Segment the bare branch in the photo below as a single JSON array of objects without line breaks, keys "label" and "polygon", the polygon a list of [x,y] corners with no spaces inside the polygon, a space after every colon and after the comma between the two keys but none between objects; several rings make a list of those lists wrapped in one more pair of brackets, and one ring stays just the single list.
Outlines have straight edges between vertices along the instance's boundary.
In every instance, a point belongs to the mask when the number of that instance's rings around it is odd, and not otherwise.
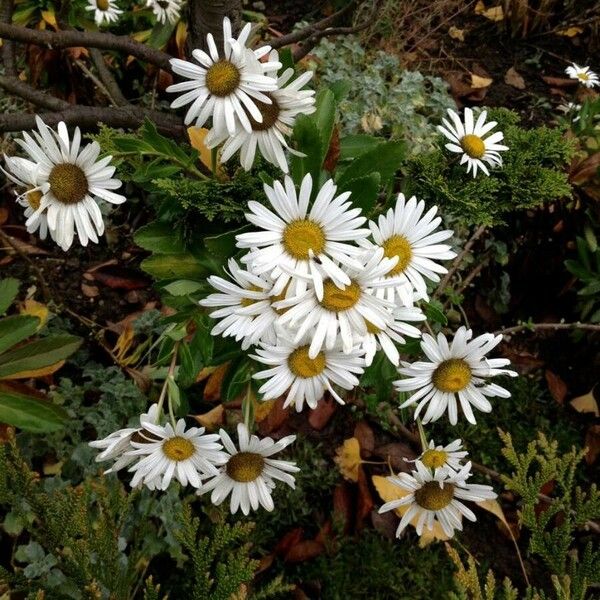
[{"label": "bare branch", "polygon": [[573,322],[575,323],[525,323],[499,330],[493,333],[496,335],[500,334],[505,335],[509,335],[522,332],[531,331],[531,332],[540,331],[577,330],[582,330],[594,332],[600,332],[600,324],[594,324]]},{"label": "bare branch", "polygon": [[370,24],[368,22],[355,27],[333,27],[325,29],[326,30],[317,31],[304,41],[300,47],[294,51],[293,56],[295,62],[299,61],[307,55],[317,44],[322,38],[340,35],[347,35],[355,33],[364,29]]},{"label": "bare branch", "polygon": [[130,104],[122,92],[119,85],[107,66],[101,51],[96,48],[89,48],[90,56],[96,68],[100,80],[104,85],[113,103],[118,106],[124,106]]},{"label": "bare branch", "polygon": [[[126,107],[104,107],[69,105],[69,107],[50,113],[42,113],[38,115],[50,126],[54,126],[63,120],[67,125],[77,125],[83,128],[94,129],[101,123],[117,128],[135,129],[143,124],[144,120],[148,118],[154,122],[161,133],[176,139],[183,139],[185,135],[185,129],[180,118],[173,115],[130,105]],[[35,114],[0,114],[0,133],[5,132],[27,130],[35,128]]]},{"label": "bare branch", "polygon": [[170,66],[169,62],[172,57],[166,53],[136,41],[132,38],[127,36],[119,36],[105,32],[77,31],[64,31],[36,30],[0,22],[0,38],[25,43],[56,48],[64,48],[80,46],[108,50],[122,51],[139,59],[155,65],[170,72]]},{"label": "bare branch", "polygon": [[[10,41],[6,41],[2,47],[2,60],[4,64],[6,76],[12,77],[17,75],[15,51],[14,43]],[[11,23],[14,6],[13,0],[0,0],[0,23]]]},{"label": "bare branch", "polygon": [[[30,102],[37,106],[55,111],[60,111],[71,107],[71,105],[66,101],[36,89],[21,80],[17,77],[0,76],[0,87],[12,94]],[[14,114],[8,114],[3,116],[9,118],[14,117]]]}]

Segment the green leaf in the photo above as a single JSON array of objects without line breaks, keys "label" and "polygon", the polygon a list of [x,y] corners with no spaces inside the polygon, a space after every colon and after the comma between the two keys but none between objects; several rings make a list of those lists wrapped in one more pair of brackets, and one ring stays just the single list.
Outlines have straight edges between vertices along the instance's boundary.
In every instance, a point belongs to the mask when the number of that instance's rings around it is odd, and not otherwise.
[{"label": "green leaf", "polygon": [[33,433],[43,433],[55,431],[62,428],[67,418],[67,414],[64,410],[50,402],[32,395],[26,391],[26,386],[16,386],[0,384],[0,421]]},{"label": "green leaf", "polygon": [[296,142],[296,150],[306,155],[305,157],[291,156],[291,174],[295,183],[299,185],[306,174],[309,173],[312,175],[314,187],[316,187],[320,174],[321,167],[323,159],[321,141],[321,137],[316,124],[308,115],[299,115],[296,121],[293,136]]},{"label": "green leaf", "polygon": [[282,71],[290,68],[294,69],[294,61],[292,51],[290,47],[286,47],[279,50],[279,60],[282,65]]},{"label": "green leaf", "polygon": [[14,278],[8,278],[0,280],[0,315],[3,315],[11,305],[18,293],[20,282]]},{"label": "green leaf", "polygon": [[329,86],[334,95],[335,99],[337,103],[341,102],[348,94],[352,88],[352,83],[347,80],[339,80],[334,82]]},{"label": "green leaf", "polygon": [[44,368],[65,359],[76,351],[81,343],[81,339],[70,335],[56,335],[36,340],[9,352],[0,355],[0,378],[26,371],[30,371]]},{"label": "green leaf", "polygon": [[364,134],[357,134],[343,137],[340,141],[340,160],[345,160],[357,158],[366,152],[375,148],[384,142],[383,138],[378,138]]},{"label": "green leaf", "polygon": [[236,254],[238,250],[236,247],[236,236],[248,228],[246,225],[233,231],[229,231],[218,235],[205,237],[204,242],[206,248],[211,255],[221,257],[226,259]]},{"label": "green leaf", "polygon": [[203,284],[197,281],[189,280],[178,280],[165,285],[163,289],[173,296],[184,296],[195,292],[203,288]]},{"label": "green leaf", "polygon": [[246,358],[244,358],[236,364],[232,365],[223,381],[223,392],[222,397],[226,403],[231,401],[243,393],[247,386],[252,380],[253,366],[252,362]]},{"label": "green leaf", "polygon": [[316,98],[316,111],[311,117],[315,123],[321,139],[321,153],[319,166],[321,166],[328,152],[332,134],[335,123],[336,109],[336,104],[334,94],[330,89],[325,88],[318,91]]},{"label": "green leaf", "polygon": [[181,253],[185,252],[185,246],[182,238],[176,230],[174,230],[172,224],[158,221],[154,221],[138,229],[134,235],[134,240],[136,244],[146,250],[162,254],[166,254]]},{"label": "green leaf", "polygon": [[360,207],[366,215],[370,214],[375,206],[377,201],[381,178],[379,173],[376,172],[369,175],[355,179],[350,180],[346,185],[342,187],[339,191],[352,191],[351,201],[354,207]]},{"label": "green leaf", "polygon": [[350,163],[348,167],[342,173],[337,182],[339,186],[344,187],[351,179],[355,179],[372,173],[377,171],[381,176],[381,182],[384,186],[399,168],[405,155],[405,145],[401,142],[384,142],[373,149],[364,153]]},{"label": "green leaf", "polygon": [[4,353],[8,349],[31,336],[35,333],[40,322],[38,317],[15,315],[0,320],[0,354]]},{"label": "green leaf", "polygon": [[142,269],[158,280],[167,279],[202,279],[206,277],[208,271],[204,264],[195,255],[179,253],[181,254],[157,254],[147,258],[141,264]]},{"label": "green leaf", "polygon": [[443,307],[441,303],[433,299],[431,302],[425,304],[423,311],[425,314],[428,320],[435,322],[442,325],[446,325],[448,321],[443,311]]}]

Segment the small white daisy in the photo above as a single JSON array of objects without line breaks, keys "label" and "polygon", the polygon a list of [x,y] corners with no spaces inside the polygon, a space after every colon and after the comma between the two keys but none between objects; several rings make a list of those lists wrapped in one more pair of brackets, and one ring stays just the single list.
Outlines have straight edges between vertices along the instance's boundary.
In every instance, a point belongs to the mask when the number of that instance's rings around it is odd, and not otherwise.
[{"label": "small white daisy", "polygon": [[451,424],[456,425],[458,416],[457,399],[468,422],[475,424],[476,422],[471,405],[483,412],[491,412],[492,407],[487,397],[510,398],[510,392],[496,384],[486,382],[487,378],[499,375],[517,376],[516,372],[501,368],[510,364],[509,359],[499,358],[489,359],[484,356],[500,343],[502,335],[495,336],[489,333],[481,335],[472,340],[473,332],[462,326],[457,331],[450,346],[442,333],[438,334],[437,340],[428,334],[423,334],[421,347],[430,362],[403,363],[398,372],[408,378],[393,382],[397,390],[403,392],[418,390],[400,406],[402,408],[418,403],[414,416],[415,420],[424,407],[429,404],[423,419],[424,424],[439,419],[447,410]]},{"label": "small white daisy", "polygon": [[[400,193],[394,208],[379,216],[377,223],[370,221],[369,225],[375,244],[383,248],[385,256],[389,258],[399,257],[397,263],[387,276],[401,279],[399,285],[379,289],[378,295],[385,294],[386,299],[393,302],[399,300],[402,305],[410,307],[413,303],[413,288],[419,298],[428,299],[425,278],[435,282],[440,281],[439,274],[447,273],[447,269],[436,261],[453,259],[456,255],[449,245],[440,243],[450,238],[453,234],[452,230],[434,231],[440,226],[442,219],[436,215],[438,207],[434,206],[424,214],[425,204],[423,200],[418,201],[414,195],[407,201],[404,194]],[[372,248],[373,244],[369,241],[362,241],[361,245]]]},{"label": "small white daisy", "polygon": [[107,24],[118,21],[119,17],[123,12],[123,10],[119,9],[117,3],[113,0],[88,0],[88,4],[85,8],[85,10],[94,12],[94,18],[96,25],[100,26],[106,23]]},{"label": "small white daisy", "polygon": [[224,44],[223,55],[220,56],[212,34],[207,35],[209,54],[200,49],[193,50],[192,55],[200,65],[174,58],[170,61],[173,72],[189,80],[169,86],[167,92],[185,92],[172,102],[171,108],[177,108],[191,103],[185,117],[185,124],[189,125],[195,118],[197,127],[201,127],[211,115],[213,127],[219,133],[225,130],[232,136],[236,134],[236,116],[243,128],[250,132],[252,127],[248,114],[258,123],[262,123],[263,117],[255,102],[258,101],[268,105],[272,101],[264,92],[271,92],[277,89],[277,80],[265,74],[281,67],[281,63],[259,62],[258,58],[269,52],[270,48],[266,46],[253,51],[249,50],[246,46],[251,27],[249,23],[243,28],[237,40],[233,38],[229,18],[223,20]]},{"label": "small white daisy", "polygon": [[571,115],[572,122],[576,122],[580,120],[579,112],[581,111],[582,105],[571,102],[567,102],[569,103],[560,104],[557,108],[566,115]]},{"label": "small white daisy", "polygon": [[264,230],[237,235],[237,247],[253,249],[243,259],[254,273],[269,273],[276,281],[273,293],[281,293],[292,279],[290,295],[303,294],[308,288],[308,277],[313,280],[318,298],[323,298],[323,276],[329,277],[339,288],[350,284],[350,278],[335,261],[346,267],[360,268],[360,263],[355,259],[364,251],[352,243],[369,235],[369,229],[358,229],[366,220],[359,208],[351,208],[351,203],[347,201],[352,193],[346,192],[336,196],[336,186],[331,179],[326,181],[319,191],[309,212],[308,207],[313,184],[311,176],[307,174],[303,179],[298,194],[291,178],[286,176],[283,185],[276,180],[272,188],[265,183],[264,190],[275,213],[256,201],[249,202],[250,213],[246,213],[247,220]]},{"label": "small white daisy", "polygon": [[[309,70],[290,82],[295,71],[289,67],[278,77],[274,73],[270,75],[277,83],[277,89],[271,92],[264,92],[270,99],[272,103],[266,104],[257,100],[255,103],[263,118],[261,123],[248,114],[251,126],[251,132],[240,126],[234,136],[229,136],[228,132],[223,132],[218,136],[214,130],[209,133],[205,141],[208,148],[213,148],[224,142],[220,159],[225,164],[239,149],[240,153],[240,163],[245,170],[249,171],[253,165],[257,147],[265,160],[277,166],[286,174],[289,169],[284,150],[289,149],[285,137],[291,135],[296,117],[300,114],[312,114],[315,110],[314,90],[302,90],[314,73]],[[277,63],[279,59],[276,51],[272,51],[269,57],[270,62]]]},{"label": "small white daisy", "polygon": [[451,141],[444,146],[452,152],[462,154],[460,164],[467,163],[467,173],[472,171],[475,178],[479,167],[486,175],[490,175],[485,163],[492,167],[501,166],[503,162],[499,152],[509,150],[507,146],[499,144],[503,139],[503,133],[498,131],[488,137],[484,137],[498,124],[494,120],[486,123],[487,111],[482,111],[475,123],[473,111],[467,106],[464,110],[464,125],[457,113],[451,109],[447,111],[452,123],[442,118],[443,126],[438,126],[438,130]]},{"label": "small white daisy", "polygon": [[134,461],[135,457],[125,453],[134,449],[131,444],[132,440],[142,443],[146,443],[152,441],[156,441],[156,437],[146,429],[146,423],[154,424],[158,422],[159,416],[157,404],[153,404],[146,413],[141,414],[139,418],[140,426],[132,428],[124,428],[112,433],[104,439],[88,442],[92,448],[102,449],[102,452],[95,458],[96,462],[111,460],[115,461],[112,467],[104,472],[105,474],[118,471]]},{"label": "small white daisy", "polygon": [[600,85],[600,80],[597,74],[591,70],[588,66],[581,67],[574,62],[572,65],[567,67],[565,71],[571,79],[576,79],[583,85],[588,88],[592,88]]},{"label": "small white daisy", "polygon": [[261,439],[254,435],[250,435],[246,426],[242,422],[237,426],[239,451],[225,430],[220,429],[221,440],[228,454],[226,462],[220,469],[218,475],[209,481],[197,493],[202,494],[212,490],[211,502],[218,506],[231,494],[230,510],[233,515],[240,507],[245,516],[252,510],[258,510],[259,505],[269,511],[275,509],[271,494],[275,486],[275,481],[282,481],[293,489],[295,488],[295,477],[290,473],[297,473],[299,469],[294,462],[270,458],[295,441],[296,435],[287,436],[275,442],[269,437]]},{"label": "small white daisy", "polygon": [[373,288],[398,284],[398,280],[384,278],[396,265],[396,258],[385,258],[383,248],[377,248],[369,257],[366,252],[361,258],[362,262],[355,268],[347,267],[345,272],[351,280],[342,290],[332,279],[325,279],[321,291],[321,300],[318,296],[320,280],[315,278],[315,285],[302,294],[274,303],[276,308],[287,309],[279,319],[279,323],[290,327],[296,331],[295,343],[308,334],[312,335],[309,350],[309,357],[314,359],[324,346],[330,351],[341,340],[343,351],[347,353],[352,352],[354,346],[361,343],[370,325],[373,329],[384,330],[393,322],[393,304],[373,294]]},{"label": "small white daisy", "polygon": [[304,339],[296,344],[283,334],[275,345],[262,344],[256,351],[256,355],[252,357],[258,361],[271,366],[271,368],[254,374],[255,379],[269,379],[258,389],[264,400],[277,398],[288,392],[283,407],[295,405],[297,413],[302,410],[305,402],[311,409],[315,408],[327,389],[339,404],[345,403],[332,386],[337,385],[346,390],[350,390],[357,386],[360,380],[355,376],[364,373],[363,351],[356,347],[349,353],[342,352],[340,347],[320,351],[313,359],[309,355],[309,339]]},{"label": "small white daisy", "polygon": [[415,464],[416,470],[410,475],[404,472],[386,479],[408,494],[399,499],[386,503],[378,510],[381,513],[408,506],[399,523],[396,534],[398,537],[410,522],[416,519],[415,527],[418,535],[422,535],[424,527],[432,531],[435,521],[439,522],[445,534],[451,537],[455,530],[462,531],[462,516],[475,523],[477,517],[462,501],[479,502],[497,497],[491,486],[467,483],[466,478],[470,475],[471,463],[467,463],[457,474],[439,468],[433,472],[418,460]]},{"label": "small white daisy", "polygon": [[[468,452],[462,449],[462,440],[457,439],[446,446],[439,445],[435,445],[434,441],[430,440],[428,447],[416,460],[406,460],[412,463],[419,461],[428,468],[434,471],[441,469],[452,472],[458,472],[463,468],[462,460],[468,456]],[[464,477],[470,476],[470,473]]]},{"label": "small white daisy", "polygon": [[147,0],[146,7],[151,8],[158,22],[163,24],[167,23],[174,24],[179,21],[183,2],[182,0]]},{"label": "small white daisy", "polygon": [[125,203],[126,197],[110,191],[121,187],[121,181],[112,177],[116,168],[110,165],[111,155],[99,160],[100,146],[94,141],[80,149],[81,133],[77,127],[71,141],[65,123],[58,123],[58,133],[48,127],[40,118],[35,117],[39,132],[33,131],[33,137],[24,131],[22,140],[15,140],[27,153],[30,159],[21,165],[35,174],[36,187],[28,190],[29,195],[39,191],[42,195],[38,206],[27,219],[25,226],[29,227],[38,222],[42,213],[46,213],[48,226],[54,239],[65,252],[72,244],[76,228],[80,243],[85,246],[91,241],[97,243],[104,230],[104,223],[96,198],[115,204]]},{"label": "small white daisy", "polygon": [[366,322],[367,328],[367,333],[365,334],[361,343],[361,347],[365,350],[365,361],[367,366],[370,366],[377,351],[382,349],[386,356],[395,366],[399,366],[400,356],[395,343],[402,344],[406,343],[404,335],[414,338],[420,338],[421,334],[420,330],[407,322],[411,321],[414,322],[426,320],[426,317],[420,309],[415,307],[396,307],[391,311],[392,315],[392,320],[383,328],[378,328],[370,322]]},{"label": "small white daisy", "polygon": [[[204,434],[205,429],[193,427],[186,431],[185,421],[180,418],[174,429],[169,422],[164,427],[150,422],[144,422],[144,441],[136,441],[132,438],[130,443],[134,450],[127,451],[125,455],[139,460],[128,469],[134,473],[130,486],[135,487],[141,483],[153,485],[160,489],[166,490],[174,476],[184,486],[189,484],[199,489],[203,478],[219,474],[217,467],[227,461],[227,455],[223,453],[218,434]],[[160,478],[160,484],[156,478]]]},{"label": "small white daisy", "polygon": [[281,313],[273,307],[273,303],[283,299],[285,293],[272,297],[273,281],[265,275],[255,275],[239,267],[234,259],[230,259],[228,263],[229,271],[234,282],[229,281],[217,276],[210,276],[207,281],[221,293],[212,294],[200,301],[201,305],[207,307],[221,307],[209,314],[213,319],[220,319],[219,323],[212,329],[211,334],[226,337],[233,337],[238,341],[242,340],[242,349],[247,349],[250,345],[254,345],[261,341],[271,344],[275,344],[277,340],[275,324]]}]

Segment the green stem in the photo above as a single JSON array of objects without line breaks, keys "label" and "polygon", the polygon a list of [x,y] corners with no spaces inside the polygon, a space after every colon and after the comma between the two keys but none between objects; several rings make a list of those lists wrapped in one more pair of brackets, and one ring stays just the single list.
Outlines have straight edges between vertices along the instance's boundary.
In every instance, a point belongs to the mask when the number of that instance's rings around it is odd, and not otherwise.
[{"label": "green stem", "polygon": [[420,418],[417,418],[416,420],[419,433],[420,442],[422,447],[422,451],[424,452],[427,450],[428,446],[428,442],[424,429],[423,425]]}]

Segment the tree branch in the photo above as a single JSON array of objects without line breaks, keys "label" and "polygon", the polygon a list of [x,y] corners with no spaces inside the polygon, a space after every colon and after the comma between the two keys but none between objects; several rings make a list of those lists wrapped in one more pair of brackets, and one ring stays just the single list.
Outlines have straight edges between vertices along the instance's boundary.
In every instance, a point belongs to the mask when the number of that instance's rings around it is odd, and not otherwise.
[{"label": "tree branch", "polygon": [[0,38],[25,43],[56,48],[64,48],[81,46],[85,47],[121,51],[166,70],[171,71],[169,62],[172,57],[164,52],[138,42],[127,36],[120,36],[103,32],[88,32],[63,30],[59,31],[37,30],[0,22]]},{"label": "tree branch", "polygon": [[[180,118],[174,115],[130,105],[126,107],[104,107],[69,105],[69,107],[56,112],[44,113],[38,115],[50,126],[54,126],[63,120],[67,125],[77,125],[83,128],[96,128],[100,122],[112,127],[134,129],[142,125],[146,117],[154,122],[161,133],[176,139],[183,139],[185,135],[185,129]],[[0,133],[4,132],[28,130],[35,128],[35,114],[0,114]]]},{"label": "tree branch", "polygon": [[97,70],[100,81],[104,84],[109,96],[115,105],[120,106],[124,106],[129,104],[128,100],[124,96],[119,85],[107,66],[101,51],[96,48],[90,48],[89,50],[91,58]]},{"label": "tree branch", "polygon": [[[6,76],[12,77],[17,75],[15,49],[14,43],[10,41],[6,41],[2,47],[2,60],[4,64]],[[13,0],[0,0],[0,23],[11,23],[14,6]]]},{"label": "tree branch", "polygon": [[503,335],[508,335],[525,331],[541,331],[548,330],[552,331],[565,330],[582,330],[596,332],[600,332],[600,324],[577,323],[525,323],[496,331],[494,335],[502,334]]},{"label": "tree branch", "polygon": [[[41,107],[55,111],[61,111],[72,107],[68,102],[59,98],[50,95],[34,88],[25,82],[21,81],[18,77],[0,76],[0,87],[12,94],[30,102],[35,105]],[[14,114],[7,114],[0,118],[11,118],[15,116]]]},{"label": "tree branch", "polygon": [[295,63],[306,56],[317,44],[322,38],[339,35],[347,35],[355,33],[368,27],[369,23],[365,23],[355,27],[331,27],[324,30],[313,33],[309,38],[304,41],[300,47],[293,52],[293,56]]},{"label": "tree branch", "polygon": [[223,45],[223,18],[227,16],[231,21],[234,35],[239,30],[241,24],[242,4],[241,0],[189,0],[187,9],[188,15],[188,55],[191,55],[191,50],[198,48],[206,50],[206,34],[211,33],[220,52]]}]

